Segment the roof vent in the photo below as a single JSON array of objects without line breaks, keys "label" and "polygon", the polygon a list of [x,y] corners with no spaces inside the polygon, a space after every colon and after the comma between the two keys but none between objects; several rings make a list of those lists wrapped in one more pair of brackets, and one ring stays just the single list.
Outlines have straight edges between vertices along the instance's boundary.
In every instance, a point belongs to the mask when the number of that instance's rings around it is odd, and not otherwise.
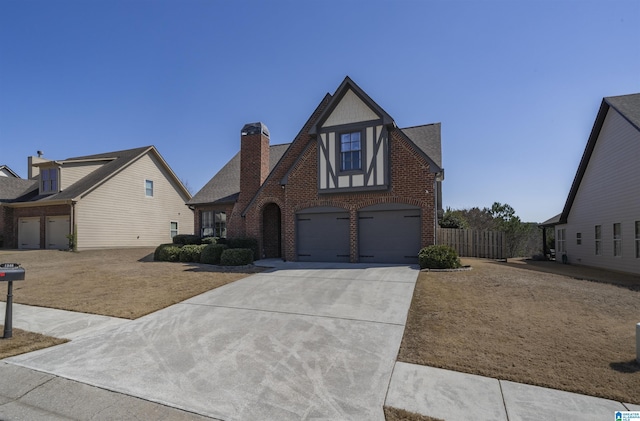
[{"label": "roof vent", "polygon": [[242,136],[258,134],[262,134],[266,136],[266,137],[270,137],[268,128],[265,124],[260,122],[245,124],[241,131]]}]

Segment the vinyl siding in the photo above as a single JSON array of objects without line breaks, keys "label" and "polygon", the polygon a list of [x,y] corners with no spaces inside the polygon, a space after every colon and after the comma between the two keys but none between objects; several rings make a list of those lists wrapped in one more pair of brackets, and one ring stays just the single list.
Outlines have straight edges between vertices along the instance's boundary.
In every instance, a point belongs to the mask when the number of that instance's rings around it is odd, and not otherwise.
[{"label": "vinyl siding", "polygon": [[64,190],[79,180],[88,175],[105,164],[107,162],[75,163],[71,164],[65,163],[61,169],[60,182],[60,188],[62,192]]},{"label": "vinyl siding", "polygon": [[[170,233],[171,221],[177,221],[179,234],[192,234],[194,223],[193,211],[184,204],[189,199],[180,193],[176,185],[169,181],[171,178],[157,159],[151,154],[146,154],[131,165],[81,199],[75,207],[79,249],[122,247],[157,246],[162,243],[171,242]],[[145,180],[152,180],[154,185],[153,197],[145,197]]]},{"label": "vinyl siding", "polygon": [[[604,122],[565,225],[558,225],[556,229],[566,228],[566,244],[567,254],[569,262],[640,274],[640,259],[635,257],[635,221],[640,220],[640,191],[638,187],[640,180],[640,132],[631,125],[614,109],[610,108]],[[622,257],[615,257],[613,249],[613,223],[621,223],[622,233]],[[595,225],[601,225],[601,255],[595,256]],[[576,245],[576,233],[582,233],[582,245]]]},{"label": "vinyl siding", "polygon": [[374,120],[381,118],[359,98],[353,91],[349,90],[347,92],[328,118],[327,118],[322,127],[328,127],[359,122]]}]

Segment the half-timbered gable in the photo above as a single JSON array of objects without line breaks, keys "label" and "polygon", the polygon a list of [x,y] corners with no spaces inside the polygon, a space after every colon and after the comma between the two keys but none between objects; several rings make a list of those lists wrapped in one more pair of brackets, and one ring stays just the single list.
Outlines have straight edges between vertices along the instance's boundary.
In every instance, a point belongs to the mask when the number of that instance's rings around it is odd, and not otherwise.
[{"label": "half-timbered gable", "polygon": [[332,102],[309,133],[317,135],[318,159],[318,190],[319,194],[353,191],[384,190],[389,187],[389,126],[393,122],[389,115],[383,110],[347,77],[333,98]]}]

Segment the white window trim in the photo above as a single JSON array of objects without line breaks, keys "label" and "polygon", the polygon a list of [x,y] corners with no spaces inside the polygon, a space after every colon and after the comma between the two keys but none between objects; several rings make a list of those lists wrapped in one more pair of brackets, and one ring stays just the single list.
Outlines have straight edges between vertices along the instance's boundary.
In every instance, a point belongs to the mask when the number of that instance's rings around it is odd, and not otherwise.
[{"label": "white window trim", "polygon": [[[174,236],[179,234],[179,225],[178,221],[170,221],[170,238],[173,238]],[[174,231],[173,227],[173,225],[174,223],[176,227]],[[175,234],[172,233],[175,231]]]},{"label": "white window trim", "polygon": [[[149,198],[153,198],[154,196],[154,184],[153,180],[147,179],[145,179],[144,184],[145,197]],[[148,191],[147,183],[151,183],[151,193],[149,196]]]}]

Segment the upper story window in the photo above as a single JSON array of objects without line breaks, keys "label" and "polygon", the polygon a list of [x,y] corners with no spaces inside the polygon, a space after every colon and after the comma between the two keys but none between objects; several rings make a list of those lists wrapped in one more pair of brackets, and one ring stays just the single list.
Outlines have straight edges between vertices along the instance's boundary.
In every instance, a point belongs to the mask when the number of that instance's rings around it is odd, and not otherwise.
[{"label": "upper story window", "polygon": [[362,155],[361,132],[357,131],[358,132],[344,133],[340,135],[340,149],[341,171],[362,170]]},{"label": "upper story window", "polygon": [[151,180],[145,180],[145,196],[148,197],[153,197],[154,193],[153,188],[153,181]]},{"label": "upper story window", "polygon": [[58,178],[59,173],[58,168],[46,168],[40,169],[41,189],[41,193],[58,193],[58,188],[59,182]]}]

